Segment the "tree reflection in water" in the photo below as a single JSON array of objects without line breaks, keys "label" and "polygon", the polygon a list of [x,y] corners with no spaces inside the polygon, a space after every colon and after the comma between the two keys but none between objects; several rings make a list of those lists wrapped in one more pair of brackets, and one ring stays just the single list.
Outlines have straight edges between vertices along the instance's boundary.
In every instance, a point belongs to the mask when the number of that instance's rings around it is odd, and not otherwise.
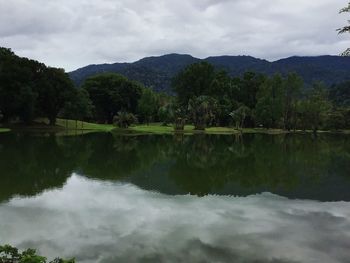
[{"label": "tree reflection in water", "polygon": [[201,196],[211,194],[244,196],[264,192],[270,192],[291,198],[313,199],[324,201],[350,200],[350,137],[345,135],[322,135],[315,139],[307,135],[265,135],[259,134],[243,135],[198,135],[186,136],[182,135],[166,136],[122,136],[105,133],[71,137],[42,136],[9,133],[0,135],[0,201],[7,200],[16,195],[30,196],[52,188],[62,187],[74,171],[92,179],[127,182],[131,182],[141,188],[169,194],[189,194]]}]

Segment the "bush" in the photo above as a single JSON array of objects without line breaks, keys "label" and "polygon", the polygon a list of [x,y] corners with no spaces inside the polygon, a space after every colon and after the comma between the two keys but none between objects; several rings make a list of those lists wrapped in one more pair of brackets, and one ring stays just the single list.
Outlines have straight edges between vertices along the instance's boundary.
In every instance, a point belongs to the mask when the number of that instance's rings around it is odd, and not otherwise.
[{"label": "bush", "polygon": [[137,119],[135,115],[131,113],[125,112],[118,112],[116,116],[113,117],[113,123],[120,128],[127,128],[131,125],[135,123],[137,123]]}]

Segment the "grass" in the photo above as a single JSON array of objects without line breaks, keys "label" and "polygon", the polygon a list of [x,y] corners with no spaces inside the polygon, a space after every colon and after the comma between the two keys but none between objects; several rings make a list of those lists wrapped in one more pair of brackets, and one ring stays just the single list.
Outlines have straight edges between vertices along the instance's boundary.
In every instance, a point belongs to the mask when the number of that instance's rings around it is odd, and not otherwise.
[{"label": "grass", "polygon": [[[138,133],[143,133],[162,134],[170,134],[175,133],[174,129],[172,125],[165,126],[159,123],[152,123],[148,125],[137,125],[129,127],[128,131],[129,130]],[[183,132],[181,133],[193,133],[194,126],[190,125],[186,125]]]},{"label": "grass", "polygon": [[[270,135],[279,134],[285,134],[290,132],[282,129],[276,129],[254,128],[245,128],[241,130],[238,130],[234,128],[228,127],[211,127],[207,128],[203,131],[194,130],[194,125],[186,125],[183,131],[179,131],[175,132],[172,125],[165,126],[160,123],[151,123],[148,125],[136,125],[132,126],[127,129],[116,129],[117,132],[123,134],[172,134],[176,133],[191,134],[228,134],[226,135],[235,134],[241,134],[239,133],[248,134],[258,134],[256,133],[265,134],[272,134]],[[340,131],[317,131],[320,133],[337,133],[350,134],[350,130],[344,130]],[[305,132],[297,129],[296,133],[305,133]],[[312,131],[305,131],[308,133],[312,133]]]},{"label": "grass", "polygon": [[116,128],[114,125],[110,124],[101,124],[78,121],[77,123],[75,120],[73,120],[57,119],[56,125],[65,129],[69,130],[73,130],[102,131],[108,132]]},{"label": "grass", "polygon": [[258,128],[254,129],[244,129],[241,131],[233,128],[227,127],[212,127],[208,128],[203,131],[194,130],[194,125],[186,125],[183,131],[179,131],[175,132],[172,125],[165,126],[159,123],[152,123],[148,125],[137,125],[129,127],[129,129],[117,129],[119,133],[130,131],[137,134],[171,134],[175,133],[194,134],[229,134],[250,133],[260,133],[275,134],[279,134],[286,133],[285,131],[277,129],[268,129],[270,130]]},{"label": "grass", "polygon": [[5,128],[0,128],[0,133],[9,132],[10,130],[11,129]]},{"label": "grass", "polygon": [[[173,134],[177,133],[186,134],[226,134],[226,135],[243,133],[244,134],[254,133],[271,134],[284,134],[289,132],[281,129],[248,128],[246,128],[239,130],[229,127],[212,127],[208,128],[203,131],[194,130],[194,125],[186,125],[183,131],[174,131],[173,125],[169,125],[165,126],[160,123],[151,123],[148,125],[142,124],[138,125],[134,125],[126,129],[117,128],[111,124],[100,124],[71,120],[61,119],[57,119],[56,126],[49,126],[47,119],[42,118],[36,120],[35,124],[28,126],[19,125],[10,127],[14,130],[40,131],[61,133],[63,135],[77,135],[95,132],[114,132],[123,135],[132,135],[155,134]],[[335,132],[329,131],[319,131],[319,133],[339,133],[350,134],[350,130],[344,130]],[[0,132],[7,132],[11,129],[5,128],[0,128]],[[297,131],[297,133],[304,133],[301,131]]]},{"label": "grass", "polygon": [[[57,135],[64,135],[62,136],[73,135],[71,136],[85,134],[95,132],[109,132],[116,128],[116,127],[110,124],[98,124],[72,120],[58,119],[56,121],[56,126],[50,126],[48,119],[44,118],[37,118],[32,124],[28,125],[23,124],[19,123],[13,123],[9,128],[14,131],[39,132],[43,132],[54,133]],[[4,129],[0,127],[0,133]],[[8,131],[9,129],[5,130]]]}]

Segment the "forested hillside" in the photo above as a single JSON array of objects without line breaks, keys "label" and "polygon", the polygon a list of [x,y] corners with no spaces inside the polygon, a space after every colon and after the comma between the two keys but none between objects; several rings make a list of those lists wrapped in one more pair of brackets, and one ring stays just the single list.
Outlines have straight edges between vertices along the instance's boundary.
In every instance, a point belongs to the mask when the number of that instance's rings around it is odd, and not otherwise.
[{"label": "forested hillside", "polygon": [[[218,57],[211,57],[203,59],[219,69],[223,69],[227,71],[231,77],[241,76],[247,71],[251,71],[264,74],[271,75],[278,73],[285,75],[291,72],[295,72],[302,77],[307,85],[311,85],[314,81],[322,81],[328,86],[350,80],[350,57],[329,56],[309,57],[292,57],[272,62],[248,56],[220,56]],[[181,70],[190,64],[202,61],[201,59],[195,58],[189,55],[170,54],[158,57],[151,57],[145,58],[133,63],[117,63],[111,64],[91,65],[77,70],[70,73],[71,78],[78,86],[87,78],[98,73],[109,72],[121,73],[130,79],[138,81],[142,83],[146,86],[152,87],[155,91],[163,91],[171,94],[171,79]]]}]

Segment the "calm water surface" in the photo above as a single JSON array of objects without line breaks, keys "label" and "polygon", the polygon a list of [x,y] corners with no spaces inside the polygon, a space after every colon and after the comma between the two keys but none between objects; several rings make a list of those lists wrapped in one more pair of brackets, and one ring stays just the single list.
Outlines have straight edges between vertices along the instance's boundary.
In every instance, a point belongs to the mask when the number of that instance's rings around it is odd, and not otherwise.
[{"label": "calm water surface", "polygon": [[315,139],[308,135],[255,135],[233,136],[198,135],[192,136],[121,136],[109,134],[92,134],[74,137],[57,137],[53,135],[42,135],[6,133],[0,135],[0,244],[9,243],[20,248],[35,248],[50,258],[57,256],[74,257],[80,262],[282,262],[350,262],[350,135],[322,135]]}]

